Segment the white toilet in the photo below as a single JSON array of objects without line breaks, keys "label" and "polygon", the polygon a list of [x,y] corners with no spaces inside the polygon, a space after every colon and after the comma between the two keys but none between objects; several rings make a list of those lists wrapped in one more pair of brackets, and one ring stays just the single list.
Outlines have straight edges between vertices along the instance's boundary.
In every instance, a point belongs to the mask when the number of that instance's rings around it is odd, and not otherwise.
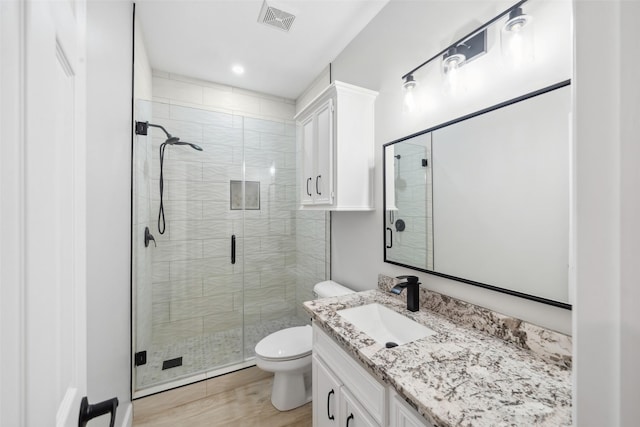
[{"label": "white toilet", "polygon": [[[311,373],[312,331],[311,325],[303,326],[284,329],[273,333],[262,339],[255,347],[256,365],[261,369],[268,372],[274,372],[274,376],[271,400],[274,407],[281,411],[291,410],[304,404],[311,400],[311,389],[310,385]],[[333,281],[325,281],[314,285],[314,294],[319,298],[343,295],[353,293],[351,290]]]}]

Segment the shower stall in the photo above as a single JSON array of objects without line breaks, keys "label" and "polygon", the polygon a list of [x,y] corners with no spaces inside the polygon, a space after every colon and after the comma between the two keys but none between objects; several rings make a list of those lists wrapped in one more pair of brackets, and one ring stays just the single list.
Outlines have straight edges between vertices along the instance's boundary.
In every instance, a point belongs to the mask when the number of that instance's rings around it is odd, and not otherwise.
[{"label": "shower stall", "polygon": [[434,195],[432,185],[431,163],[432,159],[432,143],[431,132],[423,135],[385,147],[386,177],[386,192],[385,225],[390,241],[386,247],[386,255],[389,260],[416,266],[429,270],[433,270],[434,261],[433,254],[433,214],[432,203]]},{"label": "shower stall", "polygon": [[133,290],[133,397],[139,397],[252,365],[255,345],[264,336],[282,328],[309,323],[302,309],[301,303],[312,298],[313,284],[329,277],[328,213],[298,211],[296,128],[294,122],[268,120],[166,103],[137,100],[135,113],[138,124],[133,144],[132,286]]}]

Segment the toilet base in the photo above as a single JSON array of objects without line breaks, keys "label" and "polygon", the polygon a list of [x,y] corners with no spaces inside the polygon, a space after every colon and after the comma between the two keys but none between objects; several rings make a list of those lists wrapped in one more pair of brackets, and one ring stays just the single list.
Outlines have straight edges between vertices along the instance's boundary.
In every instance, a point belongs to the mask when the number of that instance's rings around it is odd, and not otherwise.
[{"label": "toilet base", "polygon": [[265,371],[274,373],[273,384],[271,394],[271,401],[274,407],[280,411],[287,411],[303,405],[311,401],[311,356],[310,354],[299,359],[280,361],[266,360],[256,355],[256,363],[259,368]]},{"label": "toilet base", "polygon": [[272,405],[279,411],[286,411],[294,409],[303,405],[311,401],[311,387],[305,385],[304,372],[291,373],[283,372],[275,372],[274,377],[271,398]]}]

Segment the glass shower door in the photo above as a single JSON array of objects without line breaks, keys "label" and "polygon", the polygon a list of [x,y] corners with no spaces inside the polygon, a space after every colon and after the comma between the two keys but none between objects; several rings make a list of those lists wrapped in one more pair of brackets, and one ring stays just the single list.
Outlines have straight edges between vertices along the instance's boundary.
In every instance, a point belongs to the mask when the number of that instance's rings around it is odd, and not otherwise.
[{"label": "glass shower door", "polygon": [[[236,239],[236,263],[232,259],[232,240],[242,234],[244,211],[231,209],[231,182],[243,180],[242,154],[243,150],[242,119],[229,114],[155,102],[138,101],[137,118],[161,126],[180,142],[196,143],[203,151],[197,151],[186,145],[172,144],[165,132],[158,127],[150,127],[147,136],[136,135],[134,151],[134,222],[133,255],[135,306],[135,349],[138,366],[134,370],[136,390],[199,374],[243,361],[243,305],[242,239]],[[160,204],[160,146],[165,143],[162,167],[162,200],[166,229],[158,226]],[[156,241],[145,247],[144,238],[146,226]]]}]

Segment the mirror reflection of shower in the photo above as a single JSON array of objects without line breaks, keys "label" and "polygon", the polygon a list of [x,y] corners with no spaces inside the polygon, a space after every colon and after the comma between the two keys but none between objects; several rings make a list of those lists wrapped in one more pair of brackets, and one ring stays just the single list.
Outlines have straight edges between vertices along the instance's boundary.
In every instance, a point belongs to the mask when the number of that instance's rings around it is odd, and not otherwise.
[{"label": "mirror reflection of shower", "polygon": [[182,145],[189,146],[195,150],[200,151],[204,151],[201,147],[195,144],[183,141],[180,141],[179,137],[172,136],[163,126],[146,122],[136,122],[136,134],[142,135],[146,135],[148,131],[148,127],[155,127],[161,129],[165,134],[167,138],[159,147],[160,165],[159,190],[160,200],[158,218],[158,232],[163,235],[167,227],[166,226],[163,201],[164,183],[163,174],[164,154],[167,145]]}]

